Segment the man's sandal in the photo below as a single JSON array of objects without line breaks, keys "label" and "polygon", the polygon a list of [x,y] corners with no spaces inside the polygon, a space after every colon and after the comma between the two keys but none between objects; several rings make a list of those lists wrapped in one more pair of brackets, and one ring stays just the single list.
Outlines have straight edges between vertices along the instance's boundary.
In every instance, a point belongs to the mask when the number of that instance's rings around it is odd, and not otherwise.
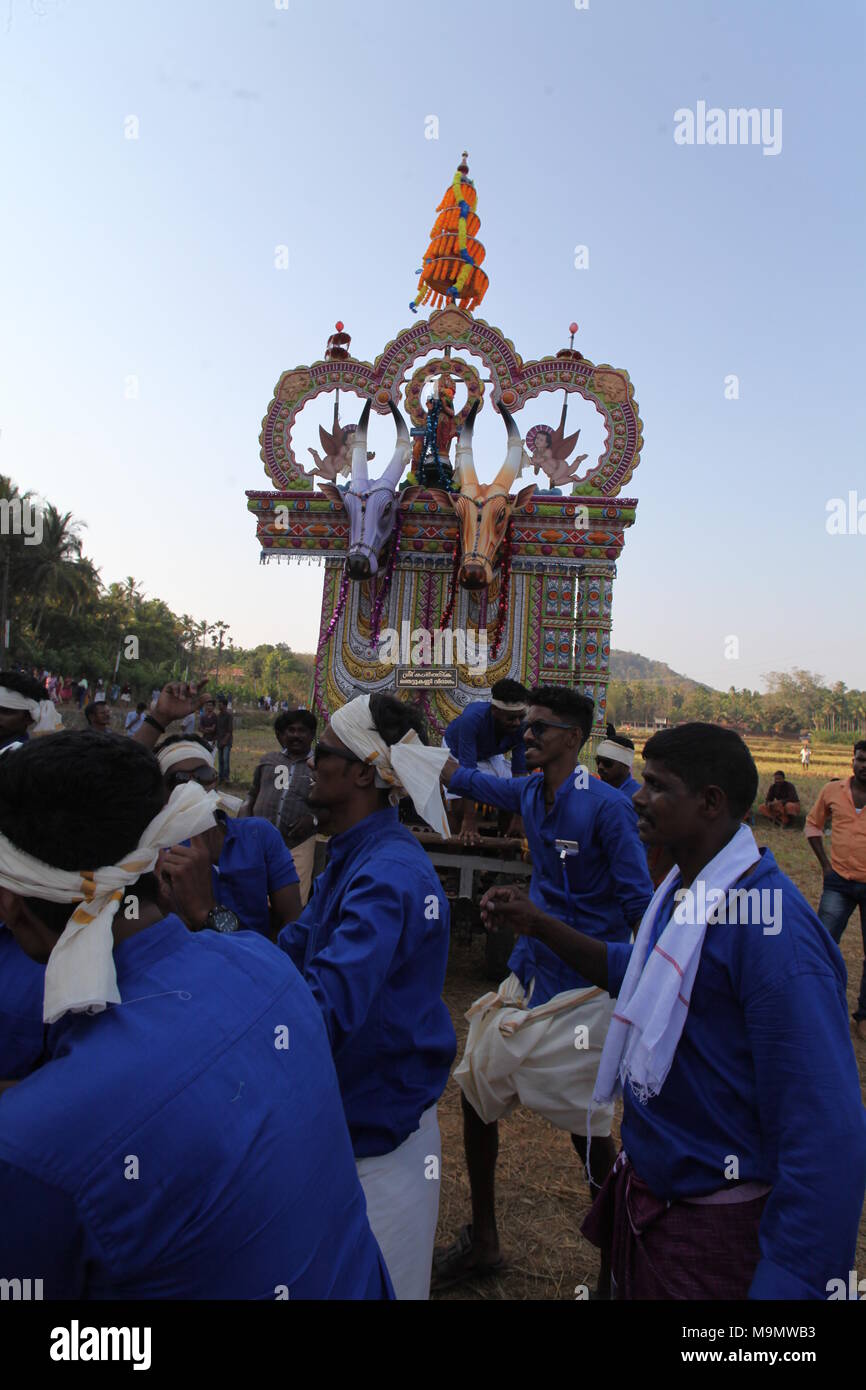
[{"label": "man's sandal", "polygon": [[456,1239],[450,1246],[439,1247],[434,1251],[431,1292],[440,1292],[470,1282],[501,1274],[507,1269],[507,1260],[500,1254],[493,1260],[473,1260],[471,1255],[472,1247],[472,1224],[466,1224],[460,1230]]}]

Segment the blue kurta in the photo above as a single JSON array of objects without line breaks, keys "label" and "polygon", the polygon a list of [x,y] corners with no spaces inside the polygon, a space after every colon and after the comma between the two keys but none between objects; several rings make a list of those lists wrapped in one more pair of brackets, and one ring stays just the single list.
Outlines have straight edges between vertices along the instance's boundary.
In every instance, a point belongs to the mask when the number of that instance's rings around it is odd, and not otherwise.
[{"label": "blue kurta", "polygon": [[291,854],[276,827],[266,820],[258,817],[225,820],[226,833],[218,864],[212,868],[213,893],[217,902],[235,912],[245,928],[270,936],[271,927],[268,895],[299,881]]},{"label": "blue kurta", "polygon": [[18,1079],[30,1074],[41,1056],[43,1048],[43,1022],[44,967],[31,959],[20,947],[9,929],[0,923],[0,1080]]},{"label": "blue kurta", "polygon": [[[542,910],[592,936],[609,941],[627,941],[653,895],[644,849],[638,837],[635,814],[619,791],[585,774],[579,787],[571,776],[560,786],[549,814],[545,809],[543,777],[539,774],[512,781],[460,770],[452,778],[448,790],[522,814],[533,865],[529,896]],[[585,987],[591,983],[567,965],[544,944],[530,937],[520,937],[508,963],[526,989],[534,976],[533,1006],[541,1005],[559,992]],[[579,850],[562,860],[555,844],[556,839],[578,841]]]},{"label": "blue kurta", "polygon": [[521,775],[527,772],[523,727],[500,738],[495,729],[493,719],[493,708],[488,701],[471,702],[445,729],[444,741],[455,759],[465,768],[475,769],[479,761],[487,759],[498,753],[503,754],[511,750],[511,775]]},{"label": "blue kurta", "polygon": [[633,795],[639,790],[642,784],[637,781],[633,776],[629,775],[617,790],[631,803]]},{"label": "blue kurta", "polygon": [[[854,1264],[858,1225],[866,1184],[866,1121],[848,1025],[845,970],[840,953],[808,903],[764,848],[759,866],[739,887],[779,892],[781,931],[765,935],[761,923],[715,924],[707,929],[684,1029],[662,1090],[644,1105],[625,1089],[622,1143],[638,1174],[662,1200],[705,1195],[726,1186],[732,1156],[738,1160],[738,1179],[772,1185],[760,1226],[761,1257],[749,1293],[754,1298],[825,1299],[830,1278],[846,1278]],[[619,992],[632,946],[608,945],[609,993]],[[658,915],[655,941],[671,917],[676,881],[669,906]]]},{"label": "blue kurta", "polygon": [[272,945],[250,931],[227,938],[212,932],[191,933],[172,915],[114,948],[122,1004],[95,1015],[68,1014],[47,1030],[49,1062],[0,1098],[0,1267],[4,1274],[43,1278],[46,1299],[301,1299],[389,1297],[390,1285],[366,1216],[329,1047],[319,1011],[296,971]]},{"label": "blue kurta", "polygon": [[399,824],[397,809],[388,806],[331,839],[327,866],[314,882],[313,894],[301,917],[283,928],[278,941],[302,972],[320,1008],[330,1038],[355,1156],[360,1158],[390,1153],[417,1130],[422,1113],[441,1097],[456,1050],[456,1036],[442,997],[449,943],[449,906],[431,862],[412,834]]}]

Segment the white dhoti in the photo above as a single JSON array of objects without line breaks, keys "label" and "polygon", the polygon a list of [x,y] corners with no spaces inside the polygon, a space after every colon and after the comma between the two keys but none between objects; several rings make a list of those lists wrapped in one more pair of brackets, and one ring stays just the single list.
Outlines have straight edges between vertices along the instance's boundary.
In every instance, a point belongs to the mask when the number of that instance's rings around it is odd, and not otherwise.
[{"label": "white dhoti", "polygon": [[429,1295],[433,1252],[440,1196],[441,1140],[435,1104],[422,1114],[418,1129],[391,1153],[357,1160],[356,1167],[366,1199],[369,1222],[383,1255],[398,1300],[427,1300]]},{"label": "white dhoti", "polygon": [[[475,1002],[466,1014],[470,1028],[464,1055],[453,1074],[467,1099],[485,1123],[491,1123],[521,1105],[547,1118],[553,1125],[576,1135],[587,1134],[587,1115],[614,1003],[605,991],[592,987],[563,992],[536,1008],[528,1007],[526,992],[513,972],[498,988]],[[593,1137],[609,1136],[613,1115],[612,1103],[593,1107],[591,1127]]]},{"label": "white dhoti", "polygon": [[300,897],[302,906],[306,905],[310,895],[317,838],[315,833],[290,851],[299,880]]}]

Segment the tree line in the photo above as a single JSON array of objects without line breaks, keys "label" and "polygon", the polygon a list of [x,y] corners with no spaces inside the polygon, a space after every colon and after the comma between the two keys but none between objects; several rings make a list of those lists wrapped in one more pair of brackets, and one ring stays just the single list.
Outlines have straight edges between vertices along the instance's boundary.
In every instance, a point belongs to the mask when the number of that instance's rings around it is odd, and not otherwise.
[{"label": "tree line", "polygon": [[[73,679],[104,680],[107,687],[128,684],[134,697],[148,699],[152,690],[173,679],[198,681],[207,676],[212,689],[231,693],[235,701],[254,701],[265,693],[298,704],[306,703],[311,685],[313,658],[294,654],[286,644],[262,644],[251,650],[235,648],[227,622],[175,614],[163,600],[147,596],[134,576],[106,585],[93,561],[84,554],[81,520],[19,489],[10,478],[0,475],[0,647],[3,664],[48,671]],[[39,527],[25,525],[38,506]]]}]

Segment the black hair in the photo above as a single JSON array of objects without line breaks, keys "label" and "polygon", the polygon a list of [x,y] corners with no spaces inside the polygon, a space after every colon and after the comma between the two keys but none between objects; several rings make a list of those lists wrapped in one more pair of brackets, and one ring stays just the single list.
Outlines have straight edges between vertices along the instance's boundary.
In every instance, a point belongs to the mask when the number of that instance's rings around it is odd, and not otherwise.
[{"label": "black hair", "polygon": [[369,702],[370,713],[376,730],[385,743],[390,746],[398,742],[411,730],[415,730],[423,744],[429,744],[426,723],[420,708],[413,704],[404,702],[391,695],[380,692],[371,695]]},{"label": "black hair", "polygon": [[779,770],[779,771],[774,772],[773,776],[775,777],[779,777],[780,776],[784,778],[785,777],[785,773],[783,771]]},{"label": "black hair", "polygon": [[581,729],[585,739],[589,736],[594,716],[594,702],[588,697],[568,686],[535,686],[529,693],[529,700],[531,704],[545,707],[565,721],[571,721]]},{"label": "black hair", "polygon": [[[0,758],[0,832],[22,851],[62,870],[89,870],[116,863],[138,845],[143,830],[164,806],[165,790],[156,756],[134,740],[108,732],[70,730],[32,741]],[[67,918],[73,909],[63,903]]]},{"label": "black hair", "polygon": [[491,688],[491,697],[509,703],[529,703],[529,692],[523,685],[514,680],[506,678],[496,682]]},{"label": "black hair", "polygon": [[105,701],[94,701],[85,707],[84,712],[85,717],[89,725],[92,724],[93,717],[97,709],[103,706],[108,707]]},{"label": "black hair", "polygon": [[858,751],[866,753],[866,739],[856,741],[853,747],[853,751],[856,755]]},{"label": "black hair", "polygon": [[280,714],[274,722],[274,733],[279,735],[292,724],[298,723],[307,728],[314,738],[317,731],[317,721],[315,715],[309,710],[294,709]]},{"label": "black hair", "polygon": [[751,806],[756,796],[759,780],[757,768],[746,744],[736,732],[708,723],[690,722],[671,729],[661,730],[649,739],[643,750],[644,760],[656,760],[679,778],[691,792],[696,793],[711,785],[720,787],[726,795],[732,816],[740,819]]},{"label": "black hair", "polygon": [[42,701],[49,698],[47,690],[42,682],[24,673],[15,671],[0,671],[0,685],[28,699]]},{"label": "black hair", "polygon": [[609,722],[606,726],[606,736],[607,740],[625,748],[634,751],[635,746],[632,740],[625,736],[617,733],[614,724]]},{"label": "black hair", "polygon": [[191,733],[189,734],[172,734],[162,739],[154,751],[157,756],[161,751],[170,746],[182,742],[192,742],[200,745],[207,756],[207,761],[212,763],[213,757],[212,750],[205,740],[198,735]]},{"label": "black hair", "polygon": [[136,707],[137,712],[139,712],[146,709],[147,707],[145,702],[139,702]]}]

